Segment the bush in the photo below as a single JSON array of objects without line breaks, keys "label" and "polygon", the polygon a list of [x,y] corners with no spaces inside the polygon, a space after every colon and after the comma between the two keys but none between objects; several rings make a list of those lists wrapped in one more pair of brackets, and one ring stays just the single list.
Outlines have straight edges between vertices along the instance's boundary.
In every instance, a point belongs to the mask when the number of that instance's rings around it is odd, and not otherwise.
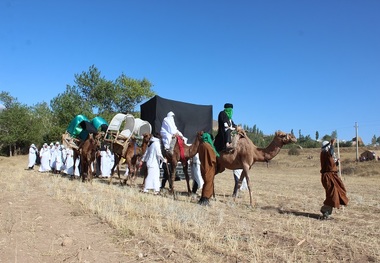
[{"label": "bush", "polygon": [[298,155],[296,156],[300,155],[300,151],[299,148],[293,146],[293,147],[289,149],[288,154],[289,155]]}]

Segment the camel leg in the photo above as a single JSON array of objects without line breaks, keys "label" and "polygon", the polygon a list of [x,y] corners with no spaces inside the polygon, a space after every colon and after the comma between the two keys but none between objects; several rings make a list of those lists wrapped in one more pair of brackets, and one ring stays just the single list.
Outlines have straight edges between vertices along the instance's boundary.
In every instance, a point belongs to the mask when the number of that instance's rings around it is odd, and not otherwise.
[{"label": "camel leg", "polygon": [[123,184],[122,179],[120,175],[120,162],[118,162],[117,166],[116,170],[117,168],[118,179],[119,177],[119,182],[122,187]]},{"label": "camel leg", "polygon": [[187,161],[184,165],[183,163],[183,171],[185,175],[186,183],[187,183],[188,195],[191,196],[190,180],[188,172],[188,165]]},{"label": "camel leg", "polygon": [[172,193],[175,200],[176,198],[174,187],[174,183],[176,174],[176,169],[177,163],[173,164],[173,162],[170,163],[172,168],[171,175],[171,177],[169,179],[169,189],[170,193]]},{"label": "camel leg", "polygon": [[81,167],[80,178],[82,181],[82,182],[86,182],[85,181],[86,176],[85,175],[87,171],[86,170],[86,163],[85,165],[84,160],[81,160],[81,164],[80,162]]},{"label": "camel leg", "polygon": [[[141,163],[138,161],[135,162],[137,163],[133,163],[132,159],[131,161],[126,161],[126,169],[128,169],[128,173],[125,179],[124,178],[124,183],[126,186],[129,179],[130,181],[130,186],[133,186],[134,184],[135,179],[137,175],[138,167],[138,163]],[[144,175],[143,182],[144,185],[145,183],[145,179],[146,175]]]},{"label": "camel leg", "polygon": [[240,178],[239,183],[239,189],[241,185],[244,178],[245,177],[247,182],[249,194],[250,200],[250,206],[253,207],[252,193],[251,188],[250,180],[248,172],[249,170],[250,169],[246,167],[243,169],[242,176],[244,173],[244,177],[242,178]]},{"label": "camel leg", "polygon": [[[233,177],[234,175],[234,179],[235,183],[233,192],[232,196],[235,197],[237,196],[238,191],[240,187],[239,186],[239,181],[241,182],[242,182],[243,178],[241,181],[240,180],[234,173]],[[241,183],[240,184],[241,187]]]},{"label": "camel leg", "polygon": [[91,185],[92,183],[93,172],[92,169],[92,165],[93,164],[89,163],[88,168],[88,172],[87,174],[88,180],[90,183]]},{"label": "camel leg", "polygon": [[110,185],[112,183],[113,177],[115,170],[115,169],[118,165],[120,159],[118,155],[116,154],[113,155],[116,157],[114,163],[113,167],[111,169],[111,173],[108,183]]}]

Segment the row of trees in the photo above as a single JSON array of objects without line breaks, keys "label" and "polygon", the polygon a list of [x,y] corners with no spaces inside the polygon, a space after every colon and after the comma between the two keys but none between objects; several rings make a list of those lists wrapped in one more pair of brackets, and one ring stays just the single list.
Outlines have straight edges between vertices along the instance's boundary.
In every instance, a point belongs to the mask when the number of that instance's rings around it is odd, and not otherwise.
[{"label": "row of trees", "polygon": [[[102,76],[100,71],[93,65],[88,70],[74,76],[74,80],[75,86],[67,85],[65,91],[52,99],[49,103],[43,102],[30,106],[21,103],[7,92],[0,92],[0,100],[7,109],[0,111],[0,154],[11,156],[18,153],[26,153],[31,143],[34,143],[40,146],[45,142],[49,142],[60,141],[62,135],[66,130],[68,125],[75,115],[82,114],[91,119],[96,116],[100,116],[109,121],[110,121],[115,114],[121,112],[133,114],[136,117],[140,117],[138,111],[135,111],[137,105],[146,100],[156,95],[152,88],[152,84],[145,78],[141,80],[129,78],[123,73],[114,80],[108,80]],[[252,128],[247,125],[242,126],[247,131],[250,138],[258,147],[266,147],[272,140],[274,135],[265,135],[255,124]],[[315,140],[308,135],[305,136],[299,131],[297,144],[305,148],[314,148],[320,146],[319,140],[319,134],[317,131]],[[328,140],[332,137],[336,137],[336,133],[334,130],[331,135],[325,135],[320,140]],[[350,142],[341,145],[343,146],[350,146]],[[376,139],[380,142],[380,137]]]},{"label": "row of trees", "polygon": [[30,106],[21,103],[9,93],[2,91],[0,94],[0,102],[2,102],[6,109],[0,112],[0,153],[4,155],[13,155],[18,153],[22,153],[27,151],[31,143],[41,146],[44,142],[49,142],[60,141],[62,136],[73,117],[81,113],[91,119],[96,116],[101,116],[107,120],[111,120],[115,113],[124,112],[139,116],[139,112],[135,112],[136,106],[147,98],[153,97],[155,93],[152,89],[152,84],[145,78],[141,80],[129,78],[125,74],[121,74],[116,80],[111,81],[102,76],[100,71],[93,65],[88,70],[74,76],[74,86],[67,85],[65,91],[52,99],[49,104],[43,102]]}]

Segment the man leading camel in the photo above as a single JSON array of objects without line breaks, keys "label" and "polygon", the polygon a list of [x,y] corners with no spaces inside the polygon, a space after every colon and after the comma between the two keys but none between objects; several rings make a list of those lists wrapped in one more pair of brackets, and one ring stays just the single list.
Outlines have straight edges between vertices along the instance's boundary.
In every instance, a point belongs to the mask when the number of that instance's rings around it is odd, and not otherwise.
[{"label": "man leading camel", "polygon": [[211,135],[208,133],[202,133],[202,140],[199,145],[198,149],[199,159],[202,160],[200,166],[201,170],[201,174],[204,182],[202,190],[202,194],[200,199],[198,203],[201,205],[209,205],[209,199],[214,193],[214,177],[217,172],[217,157],[219,155],[213,145]]}]

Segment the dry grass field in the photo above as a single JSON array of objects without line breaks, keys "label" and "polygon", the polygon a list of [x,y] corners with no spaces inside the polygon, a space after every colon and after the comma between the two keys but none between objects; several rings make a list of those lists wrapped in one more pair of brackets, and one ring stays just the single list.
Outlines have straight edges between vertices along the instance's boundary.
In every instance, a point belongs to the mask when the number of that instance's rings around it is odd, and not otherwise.
[{"label": "dry grass field", "polygon": [[226,171],[215,178],[216,197],[209,207],[198,206],[196,198],[187,197],[185,193],[186,186],[185,181],[174,182],[178,192],[178,201],[166,193],[159,196],[139,192],[139,187],[119,186],[117,179],[112,186],[102,179],[95,179],[92,185],[52,174],[25,170],[28,156],[0,157],[0,262],[219,262],[380,262],[380,162],[355,163],[355,149],[342,148],[341,155],[344,182],[348,191],[349,205],[343,209],[333,211],[332,220],[319,220],[319,210],[324,199],[324,191],[320,182],[319,149],[306,149],[298,156],[289,156],[285,149],[268,164],[256,163],[250,173],[255,207],[249,207],[249,193],[243,190],[235,201],[231,196],[234,182],[231,171]]}]

